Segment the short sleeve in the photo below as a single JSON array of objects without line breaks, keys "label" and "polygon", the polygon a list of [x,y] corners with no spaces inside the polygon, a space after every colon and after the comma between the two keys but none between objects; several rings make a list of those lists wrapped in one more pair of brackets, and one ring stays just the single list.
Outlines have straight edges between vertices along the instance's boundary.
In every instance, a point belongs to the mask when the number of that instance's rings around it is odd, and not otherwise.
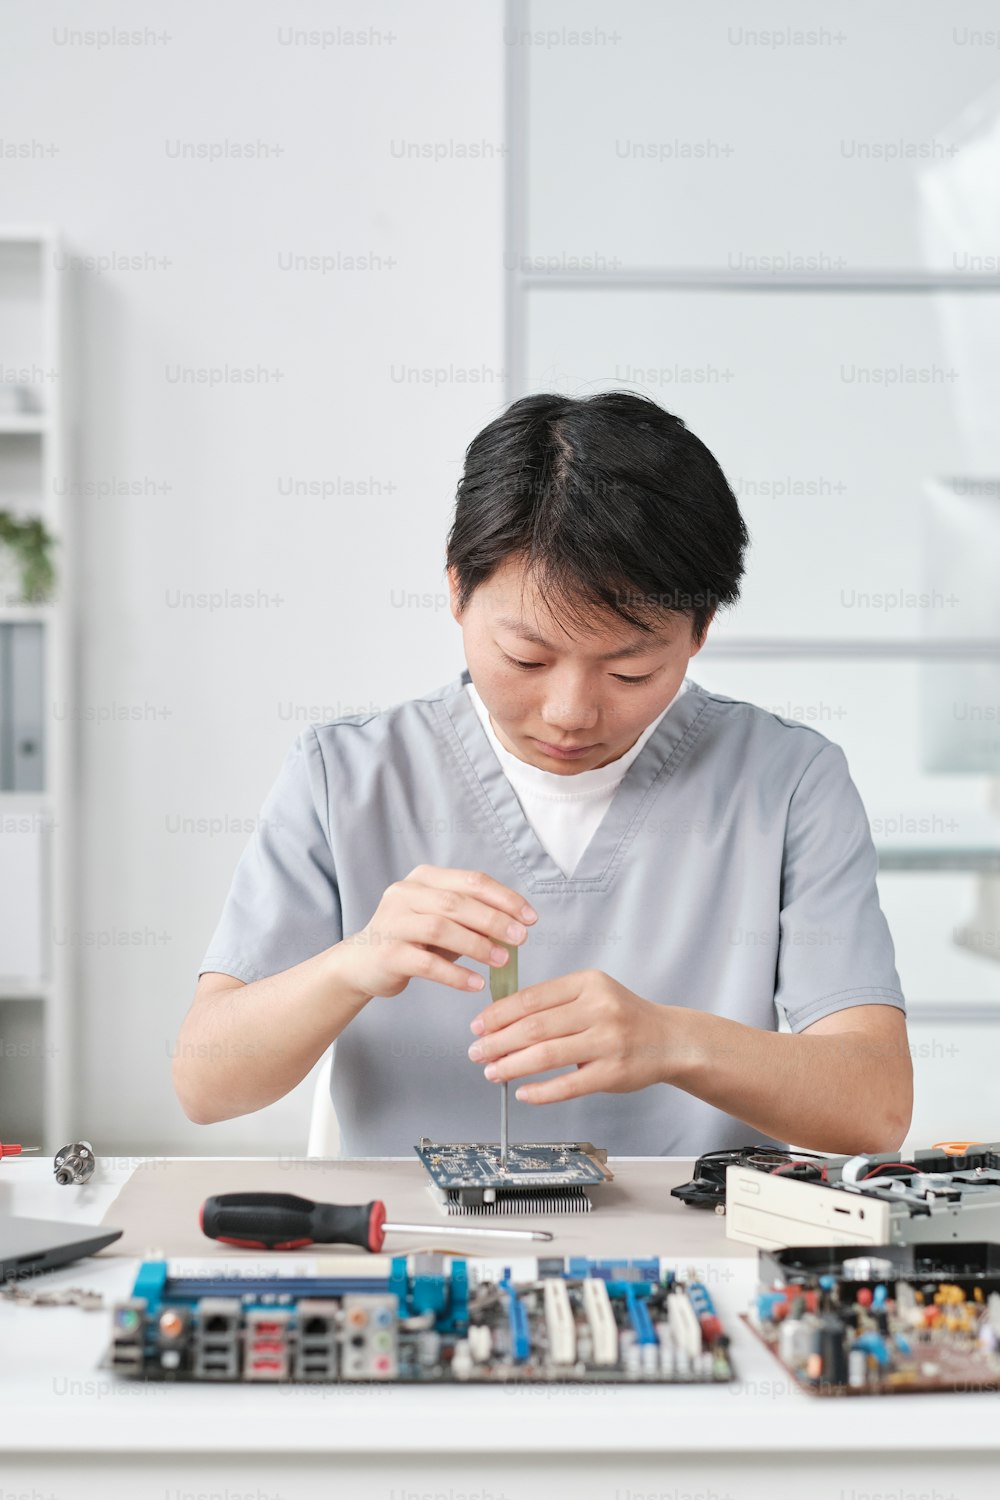
[{"label": "short sleeve", "polygon": [[863,803],[850,775],[844,751],[829,741],[810,763],[791,797],[786,827],[781,886],[780,928],[775,999],[795,1032],[836,1011],[863,1004],[889,1004],[905,1010],[890,932],[879,902],[876,883],[877,859]]},{"label": "short sleeve", "polygon": [[278,776],[263,805],[257,825],[240,858],[220,918],[198,973],[222,972],[249,983],[290,968],[340,941],[343,936],[340,900],[327,826],[328,808],[325,767],[314,729],[303,733],[289,750]]}]

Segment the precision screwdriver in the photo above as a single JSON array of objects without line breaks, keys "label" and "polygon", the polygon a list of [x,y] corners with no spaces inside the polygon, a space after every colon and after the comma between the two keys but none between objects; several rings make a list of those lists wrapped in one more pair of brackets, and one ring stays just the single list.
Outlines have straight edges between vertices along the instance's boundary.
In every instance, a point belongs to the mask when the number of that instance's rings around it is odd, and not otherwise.
[{"label": "precision screwdriver", "polygon": [[[516,946],[505,944],[508,951],[508,960],[502,967],[491,969],[490,974],[491,999],[494,1003],[515,993],[518,988],[518,950]],[[501,1099],[500,1153],[501,1168],[506,1166],[509,1153],[509,1142],[508,1083],[504,1080],[501,1087]]]},{"label": "precision screwdriver", "polygon": [[21,1144],[7,1143],[0,1142],[0,1161],[2,1161],[5,1157],[19,1155],[23,1153],[37,1152],[40,1148],[36,1147],[25,1147]]},{"label": "precision screwdriver", "polygon": [[549,1231],[394,1222],[387,1222],[385,1204],[379,1199],[363,1205],[320,1204],[295,1195],[269,1192],[217,1194],[206,1199],[201,1209],[200,1224],[206,1236],[237,1247],[268,1250],[295,1250],[311,1244],[352,1244],[376,1253],[382,1249],[385,1233],[416,1233],[424,1235],[491,1236],[546,1241],[554,1238]]}]

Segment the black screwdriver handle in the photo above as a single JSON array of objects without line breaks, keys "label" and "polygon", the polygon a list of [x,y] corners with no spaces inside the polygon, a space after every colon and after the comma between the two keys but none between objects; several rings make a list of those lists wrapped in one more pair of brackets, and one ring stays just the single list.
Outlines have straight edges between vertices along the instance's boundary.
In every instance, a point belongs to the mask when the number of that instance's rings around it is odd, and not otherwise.
[{"label": "black screwdriver handle", "polygon": [[205,1200],[200,1215],[201,1227],[206,1236],[242,1248],[277,1250],[292,1250],[312,1244],[352,1244],[372,1252],[380,1251],[384,1240],[385,1204],[377,1199],[365,1205],[348,1206],[318,1203],[291,1194],[257,1192],[214,1195]]}]

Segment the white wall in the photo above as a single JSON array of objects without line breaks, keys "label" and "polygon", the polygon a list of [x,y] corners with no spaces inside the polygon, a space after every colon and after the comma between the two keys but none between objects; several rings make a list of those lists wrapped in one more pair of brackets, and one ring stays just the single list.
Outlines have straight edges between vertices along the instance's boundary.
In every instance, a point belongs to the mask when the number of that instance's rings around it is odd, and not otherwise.
[{"label": "white wall", "polygon": [[[301,1151],[308,1121],[308,1084],[273,1109],[230,1124],[198,1129],[185,1121],[169,1084],[170,1050],[245,835],[297,726],[288,708],[325,717],[410,696],[449,680],[462,664],[460,635],[443,610],[393,608],[393,592],[441,592],[444,537],[464,445],[502,403],[502,15],[498,5],[273,2],[243,0],[18,4],[5,6],[0,134],[7,143],[34,143],[25,159],[4,159],[4,219],[57,226],[74,257],[138,257],[138,267],[75,266],[72,283],[79,310],[79,444],[81,747],[78,1124],[100,1150]],[[281,371],[253,384],[177,384],[175,367]],[[290,498],[280,490],[292,478],[340,487],[374,479],[381,494]],[[379,269],[285,270],[287,256],[381,256]],[[178,159],[178,144],[263,143],[256,159]],[[251,608],[177,607],[177,595],[225,591],[270,601]],[[401,379],[401,368],[447,371],[440,384]],[[288,30],[332,33],[324,43],[282,44]],[[407,146],[450,150],[446,160],[398,157]],[[98,44],[94,32],[139,33],[140,43]],[[94,493],[122,481],[139,493]]]}]

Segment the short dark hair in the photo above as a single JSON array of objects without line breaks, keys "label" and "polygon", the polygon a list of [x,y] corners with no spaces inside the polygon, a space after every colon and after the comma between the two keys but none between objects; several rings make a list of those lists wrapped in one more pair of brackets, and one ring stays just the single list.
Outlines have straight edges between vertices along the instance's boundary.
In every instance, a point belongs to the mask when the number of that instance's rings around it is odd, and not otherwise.
[{"label": "short dark hair", "polygon": [[646,398],[622,391],[579,398],[540,393],[516,401],[478,434],[468,446],[447,546],[447,564],[455,569],[459,604],[464,609],[475,590],[511,555],[522,555],[550,609],[580,624],[596,623],[612,614],[644,632],[662,628],[663,612],[692,614],[693,634],[700,640],[714,609],[737,601],[749,536],[732,490],[712,453],[677,417]]}]

